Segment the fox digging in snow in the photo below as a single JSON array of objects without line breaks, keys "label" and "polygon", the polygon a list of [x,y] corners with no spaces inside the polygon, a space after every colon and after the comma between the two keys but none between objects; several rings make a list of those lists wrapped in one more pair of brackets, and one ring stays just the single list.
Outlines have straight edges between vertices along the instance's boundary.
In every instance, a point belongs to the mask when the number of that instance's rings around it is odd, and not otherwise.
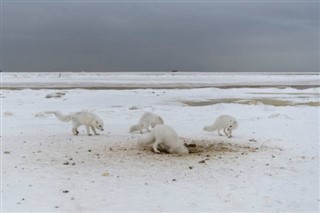
[{"label": "fox digging in snow", "polygon": [[222,115],[218,117],[212,125],[206,126],[202,129],[205,131],[213,131],[217,130],[218,133],[221,137],[222,135],[220,132],[222,128],[224,132],[227,137],[230,138],[232,137],[232,131],[236,129],[238,127],[238,123],[236,119],[234,117],[227,115]]},{"label": "fox digging in snow", "polygon": [[63,122],[67,122],[72,121],[72,132],[74,135],[78,135],[79,133],[80,132],[76,129],[81,125],[85,125],[87,133],[90,137],[92,135],[89,128],[91,128],[93,132],[96,135],[100,135],[96,132],[95,128],[96,128],[101,131],[104,131],[103,126],[104,124],[102,120],[95,114],[90,112],[84,111],[79,112],[71,113],[67,115],[63,115],[61,112],[55,111],[48,111],[47,114],[54,114],[59,120]]},{"label": "fox digging in snow", "polygon": [[161,152],[157,149],[159,148],[163,149],[169,153],[186,154],[190,153],[189,152],[188,150],[181,141],[180,141],[178,136],[174,129],[167,125],[163,125],[161,124],[156,126],[155,126],[149,134],[138,139],[138,144],[141,145],[147,145],[152,144],[153,149],[155,153],[159,153]]},{"label": "fox digging in snow", "polygon": [[149,132],[150,132],[149,127],[150,125],[153,129],[156,125],[163,124],[165,124],[164,123],[163,119],[159,116],[151,112],[145,112],[141,117],[138,123],[138,124],[131,126],[130,131],[130,133],[139,130],[142,135],[143,128],[144,129],[145,129]]}]

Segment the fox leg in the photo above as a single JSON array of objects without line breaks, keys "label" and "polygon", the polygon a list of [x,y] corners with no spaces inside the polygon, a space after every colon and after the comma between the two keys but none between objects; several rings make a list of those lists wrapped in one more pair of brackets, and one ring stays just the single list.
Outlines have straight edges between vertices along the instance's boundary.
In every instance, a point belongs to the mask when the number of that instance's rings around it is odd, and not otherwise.
[{"label": "fox leg", "polygon": [[95,135],[100,135],[96,132],[95,127],[91,126],[90,126]]},{"label": "fox leg", "polygon": [[156,140],[153,144],[153,149],[155,153],[160,153],[160,152],[157,148],[159,144],[160,144],[158,140]]},{"label": "fox leg", "polygon": [[73,125],[72,132],[74,135],[78,135],[79,133],[79,131],[77,129],[80,125],[74,122],[72,122],[72,127]]},{"label": "fox leg", "polygon": [[223,128],[223,132],[224,132],[227,137],[228,135],[228,131],[227,133],[226,128]]},{"label": "fox leg", "polygon": [[161,151],[162,150],[166,151],[166,149],[163,144],[158,144],[157,149],[158,147]]},{"label": "fox leg", "polygon": [[[150,132],[152,131],[153,128],[155,128],[155,127],[157,124],[153,124],[154,123],[150,124],[150,126],[148,127],[148,130],[150,128],[151,129]],[[151,127],[151,128],[150,127]]]},{"label": "fox leg", "polygon": [[229,132],[228,138],[234,137],[232,135],[232,129],[230,128],[228,132]]},{"label": "fox leg", "polygon": [[144,128],[149,132],[151,132],[151,130],[149,130],[149,125],[145,123],[143,123],[143,128]]},{"label": "fox leg", "polygon": [[78,132],[77,128],[73,127],[72,129],[72,133],[75,135],[78,135],[79,134],[79,130]]},{"label": "fox leg", "polygon": [[139,126],[140,134],[144,134],[143,133],[144,124],[139,123]]},{"label": "fox leg", "polygon": [[92,135],[90,132],[89,126],[88,125],[85,126],[86,128],[87,133],[89,136],[93,136]]},{"label": "fox leg", "polygon": [[221,129],[217,129],[218,135],[221,136],[223,135],[220,133],[220,131]]}]

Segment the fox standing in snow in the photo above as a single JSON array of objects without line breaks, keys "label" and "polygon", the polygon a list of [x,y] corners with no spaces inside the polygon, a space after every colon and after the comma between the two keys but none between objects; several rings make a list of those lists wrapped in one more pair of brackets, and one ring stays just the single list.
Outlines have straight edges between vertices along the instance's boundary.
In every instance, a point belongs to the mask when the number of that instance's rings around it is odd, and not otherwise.
[{"label": "fox standing in snow", "polygon": [[221,137],[222,135],[220,132],[222,128],[224,132],[227,137],[230,138],[232,137],[232,131],[238,127],[238,123],[236,119],[234,117],[227,115],[222,115],[218,117],[212,125],[206,126],[202,129],[205,131],[213,131],[217,130],[218,133]]},{"label": "fox standing in snow", "polygon": [[155,126],[149,134],[145,136],[138,139],[138,144],[141,145],[145,145],[152,144],[153,149],[155,153],[159,153],[161,152],[157,149],[159,148],[164,149],[166,152],[171,153],[184,154],[188,154],[189,152],[188,150],[181,141],[180,141],[178,136],[174,129],[167,125],[160,124],[160,125]]},{"label": "fox standing in snow", "polygon": [[71,113],[68,115],[64,115],[61,113],[57,111],[48,111],[47,114],[54,114],[59,120],[63,122],[67,122],[72,121],[72,132],[74,135],[78,135],[79,133],[80,132],[76,129],[81,125],[85,125],[87,133],[90,137],[91,135],[89,127],[90,127],[95,135],[100,135],[96,132],[95,128],[96,128],[101,131],[104,131],[103,127],[104,123],[103,122],[96,114],[86,111]]},{"label": "fox standing in snow", "polygon": [[143,128],[144,129],[145,129],[149,132],[150,132],[149,127],[150,125],[153,129],[156,125],[163,124],[165,124],[164,123],[163,119],[159,116],[151,112],[145,112],[141,117],[138,123],[138,124],[131,126],[130,131],[130,133],[134,131],[138,131],[139,130],[142,135]]}]

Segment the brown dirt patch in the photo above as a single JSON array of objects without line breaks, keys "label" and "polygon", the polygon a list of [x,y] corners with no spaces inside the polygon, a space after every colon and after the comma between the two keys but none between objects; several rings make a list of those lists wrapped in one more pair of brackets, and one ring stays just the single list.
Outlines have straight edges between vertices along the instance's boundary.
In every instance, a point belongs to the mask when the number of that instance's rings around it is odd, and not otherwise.
[{"label": "brown dirt patch", "polygon": [[230,143],[218,142],[213,143],[211,142],[203,142],[201,143],[196,143],[198,144],[193,143],[189,144],[185,144],[185,145],[188,149],[190,153],[190,154],[209,153],[215,154],[228,153],[242,153],[255,152],[259,151],[260,148],[247,145],[242,145]]}]

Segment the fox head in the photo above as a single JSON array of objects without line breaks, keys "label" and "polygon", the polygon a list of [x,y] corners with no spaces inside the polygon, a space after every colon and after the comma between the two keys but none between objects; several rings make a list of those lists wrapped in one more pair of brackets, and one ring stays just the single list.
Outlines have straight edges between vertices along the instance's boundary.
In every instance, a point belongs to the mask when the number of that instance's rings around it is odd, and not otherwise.
[{"label": "fox head", "polygon": [[164,124],[164,121],[163,120],[159,115],[158,119],[159,117],[160,124]]},{"label": "fox head", "polygon": [[96,128],[101,131],[104,131],[103,126],[104,125],[102,121],[97,121],[99,120],[95,121],[95,128]]},{"label": "fox head", "polygon": [[177,149],[178,154],[189,154],[189,150],[187,148],[187,146],[186,148],[183,144],[179,149],[178,151]]},{"label": "fox head", "polygon": [[227,131],[229,131],[237,128],[238,126],[238,125],[237,121],[234,121],[227,129]]}]

